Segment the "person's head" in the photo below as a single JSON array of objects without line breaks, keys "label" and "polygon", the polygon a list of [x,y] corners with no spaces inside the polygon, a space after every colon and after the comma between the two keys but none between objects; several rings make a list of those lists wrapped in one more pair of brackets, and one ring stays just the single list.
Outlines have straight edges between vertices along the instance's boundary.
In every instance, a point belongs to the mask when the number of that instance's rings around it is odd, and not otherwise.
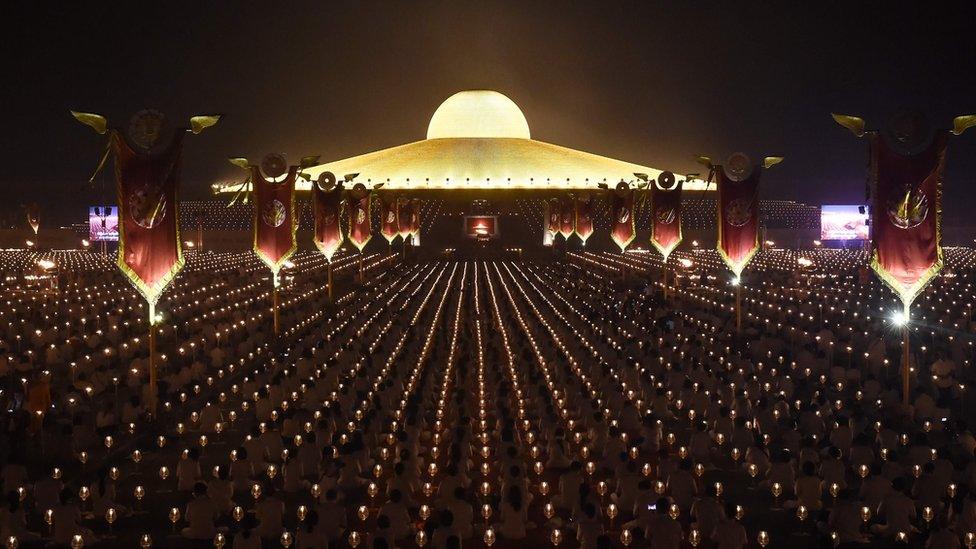
[{"label": "person's head", "polygon": [[253,529],[257,526],[257,519],[254,515],[246,514],[242,520],[243,535],[245,539],[249,538],[251,534]]},{"label": "person's head", "polygon": [[808,476],[813,476],[815,473],[815,464],[809,461],[805,461],[801,467],[803,475]]},{"label": "person's head", "polygon": [[381,529],[385,529],[390,528],[391,522],[388,516],[384,514],[380,514],[377,518],[377,526]]},{"label": "person's head", "polygon": [[193,490],[192,490],[194,497],[201,497],[207,494],[207,485],[201,482],[194,483]]},{"label": "person's head", "polygon": [[670,504],[667,498],[661,498],[657,499],[656,506],[656,510],[658,515],[664,515],[668,513]]},{"label": "person's head", "polygon": [[6,494],[6,503],[9,511],[12,512],[16,511],[19,507],[20,503],[20,499],[18,493],[15,491],[11,491]]},{"label": "person's head", "polygon": [[897,477],[892,480],[892,487],[895,491],[899,492],[903,492],[906,487],[906,481],[904,477]]},{"label": "person's head", "polygon": [[189,459],[193,461],[195,461],[199,460],[200,456],[200,452],[198,448],[194,447],[188,450],[187,454]]},{"label": "person's head", "polygon": [[736,504],[729,502],[725,503],[725,514],[728,519],[735,519],[737,512]]},{"label": "person's head", "polygon": [[509,489],[507,494],[506,499],[510,506],[516,510],[520,510],[522,505],[522,495],[521,491],[518,487],[513,485]]},{"label": "person's head", "polygon": [[400,502],[402,498],[402,494],[399,489],[393,489],[390,493],[389,495],[390,501],[394,503],[398,503]]},{"label": "person's head", "polygon": [[305,520],[306,531],[311,532],[317,525],[319,521],[319,516],[316,510],[310,510],[307,514]]},{"label": "person's head", "polygon": [[440,513],[439,518],[440,523],[445,527],[450,527],[453,525],[454,519],[453,513],[449,510],[445,510]]}]

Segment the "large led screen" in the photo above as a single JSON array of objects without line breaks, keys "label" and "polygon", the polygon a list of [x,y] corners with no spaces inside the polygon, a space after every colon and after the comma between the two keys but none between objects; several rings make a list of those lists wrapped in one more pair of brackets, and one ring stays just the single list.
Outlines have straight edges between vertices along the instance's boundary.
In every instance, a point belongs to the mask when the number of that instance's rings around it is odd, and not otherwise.
[{"label": "large led screen", "polygon": [[118,206],[93,206],[89,208],[89,239],[91,242],[106,241],[118,241],[119,237],[118,228]]},{"label": "large led screen", "polygon": [[868,208],[862,205],[824,205],[821,209],[821,240],[869,240]]}]

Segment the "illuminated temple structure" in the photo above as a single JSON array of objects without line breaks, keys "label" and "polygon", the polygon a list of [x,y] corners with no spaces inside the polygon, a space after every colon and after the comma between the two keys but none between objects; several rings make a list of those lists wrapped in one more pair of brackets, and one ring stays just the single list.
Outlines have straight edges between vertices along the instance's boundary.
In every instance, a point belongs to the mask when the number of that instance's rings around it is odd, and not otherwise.
[{"label": "illuminated temple structure", "polygon": [[[438,248],[463,248],[467,243],[463,229],[463,216],[473,214],[498,215],[499,232],[495,246],[541,247],[544,201],[570,193],[589,192],[597,194],[595,217],[596,234],[587,242],[587,248],[609,249],[607,206],[600,194],[599,184],[614,185],[621,180],[635,182],[637,172],[656,178],[662,170],[533,139],[525,114],[510,98],[496,91],[474,90],[455,93],[439,106],[430,119],[425,139],[318,165],[306,171],[314,177],[327,170],[341,179],[348,174],[358,174],[356,181],[372,185],[384,183],[381,193],[401,194],[422,199],[423,245]],[[714,186],[693,177],[684,183],[683,221],[687,247],[697,238],[710,247],[714,237]],[[763,201],[765,226],[789,238],[815,238],[819,227],[819,208],[785,201]],[[635,219],[639,237],[631,246],[646,248],[651,215],[648,207],[638,208]],[[251,219],[248,206],[234,206],[241,209],[240,227],[215,227],[211,229],[246,229]],[[239,183],[227,182],[212,185],[218,195],[237,191]],[[302,230],[311,228],[311,213],[306,203],[302,213]],[[209,207],[207,202],[185,204],[185,211]],[[298,182],[298,191],[309,191],[311,183],[303,180]],[[228,216],[205,216],[209,224]],[[571,236],[569,247],[580,246],[579,240]],[[379,220],[374,218],[374,229],[378,230]],[[380,238],[374,246],[386,245]]]},{"label": "illuminated temple structure", "polygon": [[[519,107],[508,97],[493,90],[459,91],[443,102],[432,116],[427,130],[426,139],[323,164],[306,171],[314,176],[327,170],[339,176],[358,173],[357,181],[368,183],[384,182],[386,190],[486,190],[519,189],[531,190],[596,189],[599,182],[616,184],[619,180],[634,181],[636,172],[656,177],[660,170],[532,139],[527,121]],[[695,180],[685,184],[685,190],[701,190],[706,187],[703,181]],[[233,184],[214,186],[219,190],[234,190]],[[298,190],[309,190],[309,182],[301,181]]]}]

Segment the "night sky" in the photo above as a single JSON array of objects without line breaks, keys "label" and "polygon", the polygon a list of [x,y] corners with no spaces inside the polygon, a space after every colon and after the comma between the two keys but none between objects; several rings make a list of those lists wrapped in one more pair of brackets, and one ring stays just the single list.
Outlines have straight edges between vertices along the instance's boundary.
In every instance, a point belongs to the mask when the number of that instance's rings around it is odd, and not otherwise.
[{"label": "night sky", "polygon": [[[224,158],[243,155],[256,159],[268,151],[333,160],[424,138],[429,118],[441,101],[458,90],[491,88],[510,96],[525,112],[534,138],[681,173],[700,170],[691,157],[699,152],[721,160],[735,150],[787,158],[765,177],[765,196],[816,203],[856,203],[863,200],[866,144],[831,122],[830,111],[860,115],[877,128],[899,107],[921,107],[936,125],[948,127],[954,115],[976,113],[976,3],[902,2],[537,2],[514,2],[56,2],[4,2],[2,9],[4,84],[0,88],[5,129],[0,138],[2,209],[36,199],[61,216],[82,217],[87,203],[111,202],[110,170],[101,175],[100,191],[80,191],[99,157],[105,139],[70,118],[68,109],[97,112],[120,124],[142,107],[154,107],[181,122],[194,114],[225,113],[219,126],[187,140],[183,198],[204,198],[212,181],[235,173]],[[949,221],[969,215],[976,193],[976,129],[953,141],[948,156],[946,211]]]}]

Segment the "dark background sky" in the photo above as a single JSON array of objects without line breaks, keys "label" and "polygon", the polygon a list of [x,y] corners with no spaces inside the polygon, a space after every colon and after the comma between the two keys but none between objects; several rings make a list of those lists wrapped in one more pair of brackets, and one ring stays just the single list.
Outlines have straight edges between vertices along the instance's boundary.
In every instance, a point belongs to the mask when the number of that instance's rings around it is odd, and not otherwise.
[{"label": "dark background sky", "polygon": [[[3,2],[0,107],[5,127],[0,137],[0,197],[7,208],[36,199],[64,215],[110,197],[107,184],[101,193],[79,190],[98,159],[104,139],[70,119],[68,109],[99,112],[120,123],[141,107],[159,108],[174,120],[216,111],[227,115],[217,127],[187,141],[183,197],[206,197],[210,182],[234,172],[224,159],[232,154],[259,157],[272,149],[296,157],[316,153],[329,161],[422,138],[432,112],[447,96],[462,89],[491,88],[510,96],[525,112],[534,138],[664,169],[698,171],[691,156],[701,152],[721,159],[734,150],[785,156],[787,160],[766,177],[765,195],[816,203],[855,203],[863,199],[865,144],[831,122],[829,111],[859,114],[878,127],[900,106],[922,107],[934,122],[947,127],[954,115],[976,113],[976,3],[902,2],[540,2],[510,2],[56,2]],[[976,130],[954,141],[948,158],[946,212],[950,220],[968,216],[976,196]]]}]

